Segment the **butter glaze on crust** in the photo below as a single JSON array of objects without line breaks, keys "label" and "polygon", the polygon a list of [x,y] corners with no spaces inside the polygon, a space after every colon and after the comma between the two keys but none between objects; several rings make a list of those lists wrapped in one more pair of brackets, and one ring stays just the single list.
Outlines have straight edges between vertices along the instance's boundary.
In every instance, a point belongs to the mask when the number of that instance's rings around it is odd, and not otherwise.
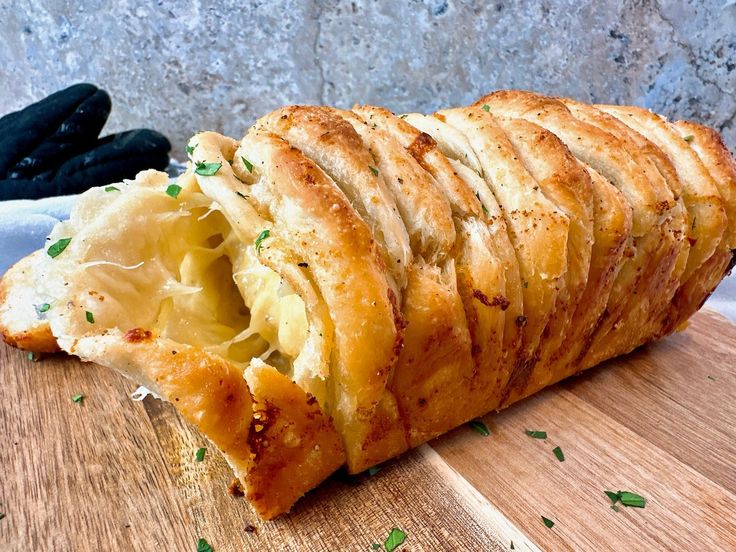
[{"label": "butter glaze on crust", "polygon": [[[534,379],[549,372],[549,367],[564,350],[562,346],[574,313],[581,300],[587,284],[591,261],[591,251],[594,239],[593,228],[593,190],[589,174],[555,135],[537,125],[521,119],[496,119],[512,144],[519,158],[538,184],[543,194],[565,214],[570,222],[567,238],[567,269],[564,276],[564,285],[559,286],[553,313],[544,330],[538,349],[534,354],[534,363],[527,378]],[[526,381],[520,388],[521,393],[527,385]]]},{"label": "butter glaze on crust", "polygon": [[331,367],[333,415],[345,443],[349,469],[357,473],[383,459],[398,454],[407,448],[394,396],[386,389],[400,348],[404,323],[381,258],[368,226],[353,208],[345,195],[325,172],[299,150],[271,132],[254,127],[243,140],[238,151],[257,168],[261,177],[250,192],[269,204],[270,213],[275,222],[274,235],[282,235],[287,242],[293,244],[300,257],[304,259],[327,306],[334,327],[333,360]]},{"label": "butter glaze on crust", "polygon": [[0,281],[0,329],[9,344],[38,351],[60,349],[122,372],[168,400],[224,454],[258,514],[268,520],[287,511],[298,498],[344,464],[355,474],[491,410],[499,409],[575,373],[675,330],[698,308],[732,265],[736,233],[736,165],[715,131],[689,122],[670,123],[640,108],[596,106],[519,91],[499,91],[466,108],[400,116],[375,106],[357,106],[350,110],[292,105],[261,118],[240,142],[211,132],[198,133],[188,143],[192,165],[177,181],[180,191],[170,194],[165,174],[147,170],[112,194],[95,188],[81,196],[70,218],[53,229],[50,239],[73,238],[62,254],[52,259],[42,250],[17,263]]},{"label": "butter glaze on crust", "polygon": [[[496,405],[508,377],[518,343],[518,326],[512,325],[513,334],[504,336],[504,322],[508,311],[504,273],[505,263],[497,250],[498,232],[502,230],[508,252],[512,251],[498,206],[483,180],[460,175],[456,166],[440,152],[434,139],[426,133],[422,133],[385,109],[369,106],[353,108],[368,126],[385,131],[395,138],[437,185],[452,208],[454,223],[457,229],[453,254],[455,262],[433,267],[417,262],[402,308],[407,321],[404,343],[392,384],[400,404],[410,446],[426,441],[482,410],[482,405]],[[461,404],[456,402],[456,396],[468,396],[469,400]],[[481,191],[489,204],[481,204]]]},{"label": "butter glaze on crust", "polygon": [[[654,256],[641,271],[641,285],[618,321],[613,324],[608,333],[600,332],[588,351],[589,362],[608,357],[616,347],[634,347],[649,340],[651,335],[657,335],[662,329],[654,323],[648,333],[640,325],[632,322],[641,320],[658,321],[670,305],[686,266],[690,246],[687,240],[688,224],[687,212],[681,197],[681,183],[670,170],[660,171],[661,168],[669,168],[660,151],[648,140],[613,117],[591,106],[569,100],[561,99],[575,117],[617,137],[628,154],[633,159],[661,199],[661,216],[659,226],[660,245],[655,251]],[[639,239],[643,251],[647,246]]]},{"label": "butter glaze on crust", "polygon": [[675,262],[673,257],[676,247],[669,238],[667,211],[671,209],[673,202],[672,194],[661,179],[651,179],[630,153],[626,141],[611,133],[575,117],[561,101],[529,92],[500,91],[483,98],[476,103],[487,106],[491,113],[520,117],[543,126],[557,135],[580,161],[585,162],[610,181],[622,192],[632,209],[632,233],[607,306],[596,325],[594,332],[586,346],[584,364],[588,366],[603,360],[596,350],[603,342],[608,350],[630,350],[640,343],[632,343],[631,326],[622,322],[639,311],[642,303],[647,310],[652,296],[658,293],[658,288],[653,285],[654,274],[665,280],[672,270]]},{"label": "butter glaze on crust", "polygon": [[545,196],[538,182],[529,172],[498,122],[488,112],[478,107],[438,112],[444,121],[465,135],[479,160],[485,181],[497,199],[505,218],[511,242],[516,254],[522,286],[522,314],[516,321],[522,332],[521,349],[517,363],[508,382],[506,395],[512,397],[516,391],[525,387],[536,359],[535,355],[545,329],[552,316],[559,291],[565,287],[564,277],[567,269],[567,241],[570,219]]},{"label": "butter glaze on crust", "polygon": [[[668,318],[668,325],[662,333],[672,331],[696,311],[722,278],[730,263],[731,253],[723,238],[728,224],[723,198],[711,173],[698,155],[669,122],[660,116],[642,108],[635,107],[597,106],[647,137],[663,151],[670,160],[682,184],[683,197],[689,216],[690,231],[688,237],[691,246],[686,268],[681,278],[682,283],[674,297]],[[701,302],[695,299],[702,296]]]},{"label": "butter glaze on crust", "polygon": [[[523,316],[522,284],[518,261],[512,244],[506,219],[493,193],[480,173],[480,163],[468,140],[458,131],[436,117],[410,114],[403,118],[431,137],[436,148],[432,149],[432,169],[438,181],[458,181],[450,185],[450,189],[467,187],[475,196],[485,218],[477,218],[474,204],[468,205],[469,209],[457,205],[463,215],[460,223],[464,230],[458,243],[463,245],[456,254],[458,285],[466,307],[466,317],[473,342],[472,353],[480,374],[486,376],[478,383],[491,382],[491,388],[482,392],[489,402],[483,404],[496,405],[505,393],[509,380],[518,365],[523,327],[519,322]],[[426,165],[429,159],[426,153],[422,156]]]}]

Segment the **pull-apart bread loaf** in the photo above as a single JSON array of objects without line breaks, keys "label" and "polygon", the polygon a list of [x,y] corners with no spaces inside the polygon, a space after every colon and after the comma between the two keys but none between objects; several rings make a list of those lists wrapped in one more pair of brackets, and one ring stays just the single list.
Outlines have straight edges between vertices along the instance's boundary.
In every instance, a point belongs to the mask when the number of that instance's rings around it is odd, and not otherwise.
[{"label": "pull-apart bread loaf", "polygon": [[672,123],[642,108],[591,105],[519,91],[499,91],[467,107],[398,116],[380,107],[358,106],[350,110],[292,105],[260,118],[240,142],[211,132],[196,134],[189,143],[190,167],[173,185],[165,174],[149,170],[119,185],[92,189],[80,197],[69,220],[56,225],[45,248],[11,267],[0,284],[0,327],[7,342],[17,347],[42,352],[64,351],[115,369],[169,401],[223,452],[259,515],[269,519],[287,511],[298,498],[344,464],[355,474],[489,411],[500,409],[557,381],[679,329],[700,306],[731,267],[736,240],[736,164],[715,131],[690,122]]}]

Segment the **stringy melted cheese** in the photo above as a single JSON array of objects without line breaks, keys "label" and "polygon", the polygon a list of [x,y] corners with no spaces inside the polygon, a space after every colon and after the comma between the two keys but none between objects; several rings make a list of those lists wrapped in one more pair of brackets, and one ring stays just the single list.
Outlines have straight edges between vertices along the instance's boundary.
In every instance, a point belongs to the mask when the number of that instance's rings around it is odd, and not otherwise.
[{"label": "stringy melted cheese", "polygon": [[[47,262],[50,275],[45,290],[46,301],[61,308],[56,310],[56,325],[69,339],[115,326],[123,331],[135,328],[148,329],[157,335],[202,348],[244,366],[254,357],[267,360],[282,371],[290,374],[293,359],[299,354],[307,336],[307,320],[303,300],[287,286],[276,272],[259,263],[254,245],[239,242],[217,205],[199,191],[194,178],[181,178],[182,191],[176,199],[165,194],[168,180],[163,173],[150,172],[133,185],[121,186],[121,192],[105,192],[99,188],[83,194],[70,220],[55,228],[50,243],[62,237],[73,237],[68,250],[58,257]],[[88,321],[87,312],[93,313],[94,323]]]}]

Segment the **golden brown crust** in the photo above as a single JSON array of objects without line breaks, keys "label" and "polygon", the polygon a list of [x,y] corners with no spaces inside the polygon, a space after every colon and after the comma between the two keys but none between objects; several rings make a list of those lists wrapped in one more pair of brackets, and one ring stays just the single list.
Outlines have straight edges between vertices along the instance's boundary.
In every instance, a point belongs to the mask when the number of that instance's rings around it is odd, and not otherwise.
[{"label": "golden brown crust", "polygon": [[12,346],[25,350],[42,353],[52,353],[60,350],[55,338],[51,332],[45,313],[37,312],[44,302],[37,296],[34,275],[34,266],[40,262],[45,252],[40,250],[16,262],[0,279],[0,332],[5,342]]},{"label": "golden brown crust", "polygon": [[620,191],[590,167],[585,167],[591,178],[594,201],[594,239],[586,288],[575,311],[559,355],[552,358],[545,370],[539,370],[534,373],[522,395],[517,398],[528,396],[545,387],[581,370],[581,359],[588,350],[598,328],[607,318],[606,309],[616,279],[621,266],[626,247],[631,237],[632,219],[632,210]]},{"label": "golden brown crust", "polygon": [[375,160],[375,167],[396,202],[402,220],[409,235],[412,253],[430,262],[441,261],[447,258],[455,242],[455,230],[450,207],[434,178],[420,166],[416,159],[406,151],[392,135],[374,125],[370,125],[352,112],[335,110],[335,114],[348,121],[359,135]]},{"label": "golden brown crust", "polygon": [[[690,146],[667,121],[647,110],[636,107],[598,106],[605,111],[646,136],[660,148],[671,161],[683,186],[682,196],[689,215],[689,231],[688,240],[691,246],[686,267],[681,277],[681,285],[674,297],[670,311],[665,317],[669,322],[659,335],[669,333],[694,312],[692,306],[699,303],[691,298],[707,296],[723,276],[723,261],[728,255],[726,243],[723,239],[727,226],[727,220],[724,201],[710,172]],[[709,260],[714,254],[717,259]]]},{"label": "golden brown crust", "polygon": [[[588,164],[617,186],[632,207],[633,225],[629,252],[618,273],[607,307],[595,330],[584,365],[592,365],[615,352],[625,352],[638,345],[639,332],[626,322],[630,319],[647,318],[648,310],[659,311],[658,305],[669,303],[666,298],[660,299],[664,281],[673,283],[672,272],[677,265],[677,257],[682,241],[675,238],[670,229],[670,218],[667,214],[674,204],[672,192],[656,171],[647,172],[640,164],[640,156],[629,147],[626,137],[615,134],[616,129],[606,125],[595,113],[581,112],[592,124],[576,118],[561,101],[527,92],[501,91],[479,100],[490,112],[516,116],[538,123],[558,135],[578,159]],[[670,295],[675,292],[672,284]]]},{"label": "golden brown crust", "polygon": [[269,365],[252,363],[244,375],[253,397],[253,414],[248,433],[248,442],[254,463],[245,476],[246,493],[249,500],[255,507],[261,517],[271,519],[290,509],[291,505],[309,489],[315,487],[345,462],[345,455],[341,440],[331,419],[324,414],[315,397],[306,393],[287,377]]},{"label": "golden brown crust", "polygon": [[567,268],[567,240],[570,219],[542,193],[538,183],[520,160],[517,153],[498,122],[484,109],[474,107],[439,112],[447,123],[465,135],[479,160],[486,183],[496,197],[506,222],[519,266],[519,274],[522,281],[523,312],[514,320],[522,332],[521,353],[507,386],[507,394],[516,392],[525,386],[535,360],[534,356],[552,312],[560,288],[564,286],[564,278]]},{"label": "golden brown crust", "polygon": [[[433,267],[420,260],[413,265],[402,309],[408,323],[403,345],[392,383],[400,406],[410,445],[429,439],[499,403],[499,390],[508,379],[518,343],[518,327],[512,326],[513,335],[505,335],[503,326],[510,303],[506,295],[508,290],[504,270],[507,263],[498,252],[494,237],[499,231],[508,245],[507,251],[512,251],[501,216],[491,195],[488,207],[480,202],[480,192],[488,193],[486,184],[474,172],[475,180],[445,157],[432,137],[419,131],[384,109],[372,107],[353,108],[368,125],[389,133],[416,161],[436,184],[451,208],[457,230],[454,251],[454,266],[446,262]],[[451,416],[432,415],[449,409],[454,404]],[[458,405],[456,397],[466,395],[470,399]],[[453,373],[460,376],[455,382],[448,379]],[[404,185],[411,185],[411,181],[404,178]],[[518,293],[509,295],[515,301]]]},{"label": "golden brown crust", "polygon": [[81,338],[70,352],[115,368],[146,386],[173,404],[184,418],[198,428],[223,453],[244,486],[249,499],[261,517],[271,519],[287,510],[307,490],[317,485],[345,461],[344,451],[339,437],[330,419],[324,415],[316,400],[275,369],[262,363],[253,363],[245,370],[245,380],[241,370],[219,357],[167,339],[153,337],[150,331],[135,327],[125,334],[113,330],[103,335]]},{"label": "golden brown crust", "polygon": [[710,173],[716,186],[724,201],[724,208],[728,219],[726,232],[724,238],[726,247],[730,249],[736,248],[736,161],[727,148],[718,132],[705,126],[689,121],[676,121],[673,125],[698,156]]},{"label": "golden brown crust", "polygon": [[363,118],[367,124],[374,125],[387,131],[400,143],[435,180],[443,191],[452,209],[454,214],[462,217],[470,215],[477,217],[481,217],[483,213],[479,199],[474,195],[474,191],[460,178],[455,174],[447,158],[440,150],[434,138],[426,132],[422,132],[401,118],[394,115],[387,109],[373,106],[354,106],[353,111]]},{"label": "golden brown crust", "polygon": [[457,324],[458,319],[464,322],[465,316],[462,302],[456,288],[455,274],[451,271],[442,273],[439,269],[419,264],[412,272],[403,307],[403,313],[408,323],[405,338],[398,365],[390,387],[396,395],[407,432],[409,446],[414,447],[463,422],[474,416],[477,405],[470,401],[458,402],[457,397],[471,397],[475,370],[471,352],[471,339],[465,324]]},{"label": "golden brown crust", "polygon": [[[458,289],[465,306],[466,318],[473,344],[471,349],[478,372],[476,386],[480,403],[492,409],[497,405],[518,362],[523,327],[516,323],[523,315],[522,282],[520,277],[518,260],[511,242],[508,225],[494,194],[480,174],[480,164],[469,142],[464,135],[435,116],[408,115],[404,118],[430,134],[437,146],[431,170],[438,182],[445,182],[445,188],[452,190],[466,187],[474,194],[484,216],[478,219],[476,206],[457,203],[455,207],[458,230],[457,248],[455,254]],[[454,197],[448,191],[447,198]],[[428,154],[423,162],[427,164]]]},{"label": "golden brown crust", "polygon": [[[333,381],[333,416],[345,443],[349,469],[354,472],[362,471],[381,459],[400,453],[407,448],[395,401],[386,387],[396,360],[403,322],[371,233],[334,181],[306,156],[281,138],[255,127],[243,140],[239,151],[256,166],[263,176],[264,196],[269,198],[271,215],[275,223],[274,235],[279,232],[307,262],[308,268],[329,310],[334,327],[335,347],[331,376]],[[372,431],[375,419],[392,426],[379,436]]]},{"label": "golden brown crust", "polygon": [[[641,285],[637,286],[636,295],[631,299],[618,320],[610,320],[598,333],[588,352],[589,362],[597,363],[598,359],[608,358],[616,351],[626,351],[650,339],[650,335],[658,333],[661,329],[658,322],[668,308],[677,289],[689,254],[689,243],[686,238],[688,230],[687,212],[680,196],[682,187],[667,158],[653,143],[615,118],[593,107],[570,100],[561,99],[575,117],[613,135],[618,138],[628,154],[633,159],[660,199],[660,220],[657,229],[658,233],[651,232],[649,247],[641,239],[636,242],[637,252],[651,252],[650,258],[641,266],[640,277]],[[641,321],[651,321],[650,328],[644,328]],[[639,265],[634,257],[631,262]]]},{"label": "golden brown crust", "polygon": [[505,90],[486,95],[475,103],[480,106],[488,106],[490,112],[502,116],[521,118],[536,123],[557,135],[570,149],[577,158],[586,163],[613,183],[624,195],[634,210],[633,232],[635,236],[642,236],[657,224],[662,199],[627,152],[624,144],[613,135],[575,118],[564,104],[555,99],[525,91]]},{"label": "golden brown crust", "polygon": [[712,177],[703,164],[687,143],[670,126],[664,119],[640,107],[597,106],[602,110],[612,115],[642,134],[657,145],[671,161],[683,186],[683,196],[690,218],[690,240],[691,246],[687,266],[682,277],[685,281],[711,256],[721,241],[727,222],[722,198]]},{"label": "golden brown crust", "polygon": [[298,149],[324,171],[345,195],[352,206],[373,229],[373,234],[388,270],[398,284],[393,290],[399,296],[399,290],[406,285],[406,267],[410,264],[411,254],[409,238],[394,199],[387,188],[382,175],[376,171],[376,160],[365,146],[361,138],[350,123],[339,116],[337,110],[325,107],[301,106],[291,106],[277,110],[257,121],[254,128],[267,130],[280,137]]},{"label": "golden brown crust", "polygon": [[[564,144],[553,134],[539,126],[521,119],[498,119],[498,124],[504,131],[527,169],[538,183],[541,190],[568,218],[570,223],[567,239],[567,268],[564,278],[564,285],[560,286],[550,320],[545,328],[538,350],[534,353],[535,363],[528,375],[528,379],[545,379],[556,356],[560,353],[562,342],[586,287],[591,260],[591,250],[594,238],[593,222],[593,190],[590,177],[583,167],[572,155]],[[528,383],[522,381],[509,397],[511,401],[516,393],[523,394]]]},{"label": "golden brown crust", "polygon": [[176,406],[185,419],[200,429],[225,455],[238,476],[243,478],[252,465],[251,451],[248,442],[249,429],[252,416],[252,401],[250,392],[240,370],[220,357],[168,339],[158,337],[137,341],[126,340],[121,330],[107,330],[100,334],[83,337],[77,340],[68,352],[117,370],[141,383]]}]

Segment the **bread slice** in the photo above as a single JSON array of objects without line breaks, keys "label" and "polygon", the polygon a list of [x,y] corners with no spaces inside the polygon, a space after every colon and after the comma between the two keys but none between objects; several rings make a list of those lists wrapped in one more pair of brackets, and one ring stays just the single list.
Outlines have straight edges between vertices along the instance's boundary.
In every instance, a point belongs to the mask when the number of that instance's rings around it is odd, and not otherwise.
[{"label": "bread slice", "polygon": [[[437,181],[450,181],[457,179],[460,183],[451,185],[450,189],[466,187],[473,192],[485,217],[480,219],[474,209],[465,211],[461,223],[465,231],[458,234],[464,245],[457,253],[458,284],[463,293],[469,327],[473,341],[473,357],[480,373],[478,386],[485,406],[489,409],[498,407],[506,395],[510,379],[518,368],[522,333],[522,327],[518,322],[523,315],[522,283],[519,271],[519,265],[510,237],[506,219],[493,193],[479,172],[480,164],[470,143],[460,132],[438,118],[416,114],[408,114],[401,117],[415,129],[415,140],[423,134],[430,137],[436,148],[431,165],[437,174]],[[424,162],[428,165],[431,157],[424,155]]]},{"label": "bread slice", "polygon": [[[506,292],[506,263],[497,246],[499,228],[503,225],[502,217],[491,195],[490,209],[481,203],[479,189],[488,187],[474,172],[475,180],[440,151],[434,139],[383,108],[371,106],[357,106],[352,109],[369,126],[387,132],[412,156],[442,192],[452,211],[456,230],[453,270],[441,277],[434,289],[427,289],[428,302],[433,305],[448,295],[439,291],[444,287],[456,288],[462,302],[448,301],[434,309],[427,310],[413,293],[406,297],[403,309],[408,322],[404,343],[392,384],[402,406],[403,416],[412,422],[407,422],[409,443],[413,446],[449,429],[451,421],[468,420],[498,405],[500,401],[500,382],[505,384],[510,374],[508,355],[514,357],[519,339],[504,343],[504,324],[506,313],[501,304],[489,307],[495,297],[499,303]],[[463,359],[470,372],[460,369],[464,385],[463,394],[470,399],[458,405],[456,398],[459,392],[451,370],[442,368],[441,363],[425,362],[424,357],[435,358],[431,351],[436,351],[442,362],[455,364]],[[451,322],[460,316],[458,307],[464,311],[464,320],[468,329],[470,360],[465,360],[465,351],[460,348],[447,349],[439,344],[461,337],[461,328]],[[507,246],[505,252],[512,252],[504,227],[500,232]],[[427,336],[423,341],[414,339],[415,331]],[[436,370],[444,370],[444,376],[437,375]],[[436,316],[428,315],[433,310]]]},{"label": "bread slice", "polygon": [[[669,170],[669,161],[657,147],[641,135],[611,116],[591,106],[565,99],[561,99],[575,117],[615,136],[620,142],[648,180],[662,202],[659,239],[662,245],[656,249],[656,257],[647,264],[642,276],[643,284],[620,319],[611,328],[608,334],[599,334],[598,338],[591,346],[588,356],[591,362],[610,357],[613,347],[619,347],[625,350],[631,349],[649,340],[661,331],[661,321],[677,289],[689,255],[689,243],[686,239],[688,226],[688,216],[681,196],[681,185],[675,174]],[[649,332],[630,332],[634,320],[650,320],[651,324]]]},{"label": "bread slice", "polygon": [[409,236],[402,220],[394,198],[388,189],[383,177],[376,169],[378,163],[351,124],[338,115],[336,111],[328,107],[294,106],[277,110],[257,121],[254,129],[268,130],[299,150],[329,176],[347,198],[358,213],[374,230],[374,236],[392,281],[394,293],[399,297],[401,288],[405,287],[408,267],[412,256]]},{"label": "bread slice", "polygon": [[515,250],[522,282],[523,314],[516,321],[522,329],[522,347],[518,365],[509,382],[507,394],[511,401],[525,387],[535,361],[535,354],[544,330],[552,315],[559,290],[565,283],[564,277],[567,269],[567,240],[570,220],[542,191],[539,184],[528,171],[497,121],[486,111],[478,107],[469,108],[441,111],[437,115],[466,136],[480,163],[485,181],[496,197],[507,224],[511,242]]},{"label": "bread slice", "polygon": [[603,110],[644,135],[661,149],[670,160],[682,184],[682,196],[689,215],[690,228],[688,239],[691,245],[687,264],[681,278],[683,282],[674,298],[665,333],[672,330],[697,310],[721,278],[730,261],[730,251],[723,239],[728,224],[723,199],[710,173],[691,146],[665,119],[645,109],[635,107],[597,106]]},{"label": "bread slice", "polygon": [[[669,259],[673,245],[660,237],[668,231],[662,228],[668,219],[664,215],[670,208],[671,192],[665,186],[653,184],[628,152],[626,143],[612,134],[576,118],[563,103],[555,99],[527,92],[513,91],[500,91],[485,97],[475,103],[498,115],[522,118],[536,123],[556,134],[579,160],[587,164],[611,182],[622,192],[632,209],[632,235],[611,294],[611,298],[590,342],[591,347],[604,339],[610,349],[620,353],[633,349],[627,327],[620,323],[631,310],[638,310],[638,301],[632,304],[630,297],[643,294],[645,302],[657,290],[650,288],[646,289],[639,287],[642,282],[651,283],[647,276],[660,270],[668,275],[673,268],[659,265],[662,259]],[[588,367],[598,357],[594,352],[582,363]],[[619,328],[626,328],[625,332],[615,332]]]}]

